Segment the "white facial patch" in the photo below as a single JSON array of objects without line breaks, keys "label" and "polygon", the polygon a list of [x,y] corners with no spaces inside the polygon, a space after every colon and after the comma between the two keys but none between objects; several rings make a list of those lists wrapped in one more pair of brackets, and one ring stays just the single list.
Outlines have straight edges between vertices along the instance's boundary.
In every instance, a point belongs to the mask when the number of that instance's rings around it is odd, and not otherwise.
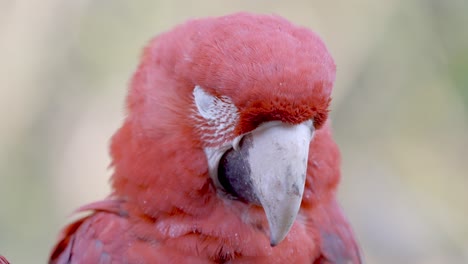
[{"label": "white facial patch", "polygon": [[217,97],[206,92],[202,87],[197,85],[193,91],[194,100],[197,110],[197,115],[203,119],[198,118],[199,124],[198,128],[202,131],[202,139],[209,145],[219,145],[225,143],[229,140],[232,140],[232,136],[237,123],[239,116],[237,107],[234,104],[231,99],[225,96]]}]

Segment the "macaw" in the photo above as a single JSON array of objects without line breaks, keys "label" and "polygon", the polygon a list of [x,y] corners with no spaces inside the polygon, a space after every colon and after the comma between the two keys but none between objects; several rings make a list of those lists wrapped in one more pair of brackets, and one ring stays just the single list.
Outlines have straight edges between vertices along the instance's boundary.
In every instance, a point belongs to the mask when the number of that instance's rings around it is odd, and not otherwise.
[{"label": "macaw", "polygon": [[82,207],[78,211],[91,211],[88,215],[67,226],[62,232],[50,256],[50,263],[361,263],[360,253],[352,231],[337,202],[336,191],[340,176],[340,153],[332,138],[328,116],[331,91],[335,77],[335,63],[320,37],[308,29],[297,26],[278,16],[238,13],[226,16],[191,20],[154,38],[145,48],[139,65],[131,81],[126,103],[127,117],[110,142],[113,172],[111,179],[112,191],[108,198]]}]

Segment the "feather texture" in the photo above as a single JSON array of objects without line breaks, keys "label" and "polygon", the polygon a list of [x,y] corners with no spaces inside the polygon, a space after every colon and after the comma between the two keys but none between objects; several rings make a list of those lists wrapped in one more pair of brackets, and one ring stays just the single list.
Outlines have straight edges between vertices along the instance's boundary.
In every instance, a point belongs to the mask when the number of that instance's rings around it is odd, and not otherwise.
[{"label": "feather texture", "polygon": [[[51,255],[50,263],[360,263],[359,251],[350,228],[336,202],[335,192],[340,178],[340,158],[338,149],[332,138],[327,118],[331,91],[335,76],[335,65],[325,46],[318,36],[309,30],[292,24],[281,17],[241,13],[223,17],[192,20],[153,39],[145,49],[139,66],[132,80],[127,100],[128,114],[122,126],[112,138],[111,150],[114,172],[111,183],[113,191],[108,199],[80,208],[92,213],[65,227]],[[300,211],[286,238],[277,247],[271,247],[268,237],[269,227],[263,209],[258,206],[227,198],[220,194],[210,177],[204,147],[217,147],[255,129],[258,125],[273,120],[294,124],[314,120],[316,134],[310,146],[305,188]],[[210,108],[215,103],[230,111],[235,117],[220,115]],[[207,129],[224,118],[229,119],[228,126],[220,130]],[[202,87],[205,94],[197,94],[197,87]],[[194,113],[202,114],[194,119]]]}]

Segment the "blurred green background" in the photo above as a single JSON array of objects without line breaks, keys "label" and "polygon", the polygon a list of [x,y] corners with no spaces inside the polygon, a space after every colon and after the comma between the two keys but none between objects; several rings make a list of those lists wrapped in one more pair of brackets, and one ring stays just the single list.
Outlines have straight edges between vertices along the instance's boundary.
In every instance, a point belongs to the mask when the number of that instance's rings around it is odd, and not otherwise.
[{"label": "blurred green background", "polygon": [[71,220],[70,213],[78,206],[105,197],[108,192],[109,162],[107,151],[110,136],[123,119],[123,103],[128,81],[136,66],[141,49],[152,36],[192,17],[220,15],[242,10],[255,12],[280,14],[294,22],[311,28],[321,35],[334,57],[338,68],[332,108],[333,127],[343,155],[343,179],[340,189],[340,200],[356,232],[367,263],[468,263],[468,1],[416,0],[412,1],[394,0],[280,1],[276,0],[198,1],[123,1],[2,0],[0,6],[0,251],[14,263],[44,263],[61,227]]}]

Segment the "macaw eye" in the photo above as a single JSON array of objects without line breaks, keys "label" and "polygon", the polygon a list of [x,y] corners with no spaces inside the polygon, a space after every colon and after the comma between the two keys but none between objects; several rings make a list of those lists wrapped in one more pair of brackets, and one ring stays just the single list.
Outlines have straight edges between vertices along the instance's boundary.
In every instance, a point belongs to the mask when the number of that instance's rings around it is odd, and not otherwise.
[{"label": "macaw eye", "polygon": [[209,121],[215,121],[226,122],[231,121],[227,118],[231,116],[236,117],[237,115],[238,109],[231,100],[231,99],[225,96],[217,97],[210,94],[204,90],[201,86],[197,85],[193,91],[194,100],[199,114],[205,119]]},{"label": "macaw eye", "polygon": [[233,134],[239,119],[239,115],[237,107],[234,104],[231,99],[225,96],[217,97],[212,95],[205,91],[202,87],[197,85],[193,90],[194,102],[198,116],[194,118],[202,121],[198,123],[198,128],[202,131],[201,136],[205,143],[215,145],[225,143]]}]

